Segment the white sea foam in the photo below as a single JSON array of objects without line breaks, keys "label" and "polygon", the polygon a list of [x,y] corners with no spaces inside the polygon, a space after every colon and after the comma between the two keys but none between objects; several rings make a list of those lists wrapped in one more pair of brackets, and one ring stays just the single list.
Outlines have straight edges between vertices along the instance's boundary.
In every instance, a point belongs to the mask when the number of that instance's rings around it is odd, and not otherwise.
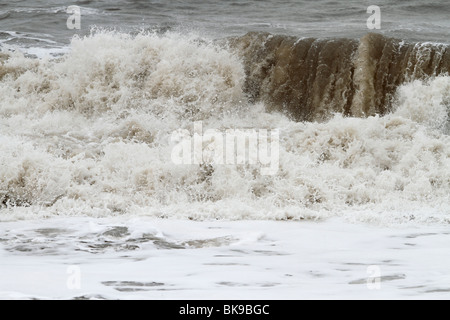
[{"label": "white sea foam", "polygon": [[[4,222],[0,224],[0,258],[2,262],[2,276],[0,280],[0,299],[245,299],[448,299],[449,285],[448,227],[444,226],[429,226],[393,228],[374,228],[370,226],[344,223],[331,219],[325,223],[266,221],[209,221],[201,222],[133,217],[111,217],[104,219],[88,217],[72,217],[26,221]],[[374,281],[373,276],[379,276],[378,287]]]},{"label": "white sea foam", "polygon": [[[278,113],[266,113],[264,104],[247,104],[243,88],[245,77],[244,67],[238,57],[221,47],[193,36],[141,34],[135,37],[111,32],[101,32],[84,39],[74,39],[69,53],[58,59],[30,59],[17,52],[4,59],[0,67],[0,201],[4,207],[0,212],[0,220],[58,215],[110,216],[126,214],[198,219],[320,219],[339,215],[354,220],[385,224],[402,223],[410,221],[448,223],[450,211],[450,143],[448,122],[450,77],[444,76],[406,84],[398,88],[396,110],[384,117],[348,118],[338,115],[324,123],[297,123]],[[280,168],[275,176],[261,176],[257,167],[242,165],[215,165],[211,168],[197,165],[177,165],[171,162],[172,145],[170,139],[173,132],[179,129],[193,130],[193,122],[202,120],[204,129],[280,129]]]}]

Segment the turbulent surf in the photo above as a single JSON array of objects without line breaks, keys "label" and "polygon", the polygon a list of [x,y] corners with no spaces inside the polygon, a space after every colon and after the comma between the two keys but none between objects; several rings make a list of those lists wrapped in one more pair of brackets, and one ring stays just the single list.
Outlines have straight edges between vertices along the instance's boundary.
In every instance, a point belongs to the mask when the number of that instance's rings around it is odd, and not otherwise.
[{"label": "turbulent surf", "polygon": [[[87,37],[74,38],[67,53],[58,56],[37,58],[14,50],[3,49],[0,55],[0,190],[1,219],[54,215],[85,215],[100,216],[134,214],[197,219],[213,218],[234,219],[320,219],[344,214],[351,219],[388,223],[414,220],[443,222],[449,220],[450,160],[449,116],[450,108],[450,51],[447,44],[410,42],[369,33],[359,40],[342,38],[324,39],[275,35],[263,32],[211,40],[174,32],[129,34],[116,32],[98,31]],[[171,162],[171,133],[184,128],[193,134],[195,121],[202,121],[204,128],[218,130],[255,128],[280,130],[279,170],[274,176],[261,176],[256,165],[179,165]]]}]

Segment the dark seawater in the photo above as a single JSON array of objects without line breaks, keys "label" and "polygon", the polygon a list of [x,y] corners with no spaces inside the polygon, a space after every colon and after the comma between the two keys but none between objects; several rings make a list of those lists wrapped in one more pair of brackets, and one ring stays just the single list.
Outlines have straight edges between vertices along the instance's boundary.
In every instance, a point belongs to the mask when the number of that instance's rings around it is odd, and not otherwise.
[{"label": "dark seawater", "polygon": [[369,6],[378,5],[381,9],[381,34],[406,40],[417,41],[449,42],[450,24],[448,17],[450,6],[447,0],[431,1],[387,1],[330,1],[326,0],[310,1],[299,0],[279,1],[225,1],[221,0],[193,1],[136,1],[126,0],[114,1],[78,1],[36,0],[34,1],[9,1],[0,5],[0,39],[2,43],[49,47],[69,44],[74,32],[66,28],[66,21],[69,16],[66,12],[67,6],[76,5],[81,7],[81,30],[75,33],[82,35],[90,34],[90,27],[112,28],[126,32],[142,30],[150,30],[186,32],[195,32],[204,37],[218,38],[233,35],[243,35],[251,31],[258,31],[302,37],[336,38],[334,37],[358,38],[367,33],[366,21],[370,15],[366,11]]},{"label": "dark seawater", "polygon": [[252,100],[261,100],[267,102],[271,110],[284,111],[299,121],[324,120],[333,113],[339,113],[351,116],[372,116],[392,111],[392,105],[395,101],[395,94],[399,85],[415,80],[424,80],[432,77],[450,74],[450,49],[448,45],[424,43],[410,43],[393,38],[388,38],[378,34],[370,33],[358,40],[346,39],[335,39],[299,38],[284,36],[275,36],[263,33],[250,33],[245,36],[233,38],[230,42],[232,47],[242,56],[246,67],[246,91]]}]

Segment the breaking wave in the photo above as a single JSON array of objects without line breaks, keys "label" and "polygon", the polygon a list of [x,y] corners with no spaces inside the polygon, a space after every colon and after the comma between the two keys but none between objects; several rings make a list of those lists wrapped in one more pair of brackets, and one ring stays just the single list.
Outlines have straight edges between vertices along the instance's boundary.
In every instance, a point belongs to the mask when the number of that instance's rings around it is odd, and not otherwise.
[{"label": "breaking wave", "polygon": [[[141,34],[134,36],[112,32],[99,32],[86,38],[73,40],[69,53],[57,58],[32,59],[18,52],[2,51],[0,58],[0,219],[54,215],[78,215],[105,216],[123,214],[145,214],[159,217],[201,219],[319,219],[343,215],[350,219],[383,223],[414,221],[425,222],[448,222],[450,210],[450,140],[449,136],[450,84],[450,52],[447,45],[426,43],[412,44],[370,33],[359,41],[342,39],[302,39],[258,33],[215,41],[177,34]],[[280,129],[280,168],[275,176],[261,176],[253,165],[175,165],[171,160],[171,134],[178,129],[193,131],[193,121],[202,121],[204,128],[223,130],[233,128]]]},{"label": "breaking wave", "polygon": [[272,110],[286,111],[296,120],[305,121],[322,120],[337,112],[350,116],[360,117],[386,113],[392,111],[396,91],[399,85],[415,80],[422,80],[450,73],[450,50],[447,44],[417,43],[409,43],[377,34],[368,34],[360,40],[342,39],[327,40],[310,38],[306,39],[284,36],[275,36],[263,33],[250,33],[245,36],[231,40],[232,47],[237,49],[239,55],[243,56],[247,77],[245,90],[253,98],[265,101]]}]

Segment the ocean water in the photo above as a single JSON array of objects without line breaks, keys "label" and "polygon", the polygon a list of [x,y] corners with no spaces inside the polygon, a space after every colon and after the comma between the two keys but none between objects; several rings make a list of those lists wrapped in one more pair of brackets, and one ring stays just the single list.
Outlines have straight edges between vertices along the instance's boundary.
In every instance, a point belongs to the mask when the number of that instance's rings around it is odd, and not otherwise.
[{"label": "ocean water", "polygon": [[[67,3],[48,1],[18,1],[0,4],[0,254],[2,261],[0,298],[181,298],[195,292],[195,298],[208,297],[208,292],[227,299],[239,288],[243,298],[306,297],[315,284],[311,298],[326,294],[327,284],[334,283],[332,292],[348,297],[446,297],[448,261],[442,260],[450,217],[450,91],[449,4],[445,1],[378,1],[381,12],[381,30],[367,30],[369,1],[141,1],[73,1],[81,10],[79,30],[67,28]],[[181,132],[196,137],[199,123],[204,131],[250,130],[278,132],[275,173],[265,176],[261,162],[179,164],[174,159],[174,133]],[[387,289],[376,294],[366,288],[367,266],[380,266]],[[81,269],[85,291],[67,291],[66,262]],[[433,261],[441,263],[428,279],[417,256],[435,247]],[[97,276],[109,261],[121,261],[124,267],[108,277]],[[155,275],[144,271],[154,255],[161,261]],[[328,233],[340,246],[321,246],[317,243]],[[211,150],[211,141],[203,139],[197,147],[205,154]],[[207,257],[230,257],[224,264]],[[254,279],[247,284],[242,274],[254,274]],[[170,269],[182,260],[187,269]],[[50,288],[42,285],[42,278],[54,283]],[[198,258],[206,263],[195,273]],[[375,257],[360,254],[374,249]],[[302,264],[302,255],[309,255],[308,264]],[[184,277],[194,274],[192,282],[184,282]],[[230,270],[229,277],[221,275],[224,268]],[[377,235],[366,240],[367,231]],[[380,239],[375,249],[371,242]],[[53,271],[46,268],[54,261]],[[34,273],[40,277],[22,277]],[[256,234],[248,241],[246,234]]]}]

